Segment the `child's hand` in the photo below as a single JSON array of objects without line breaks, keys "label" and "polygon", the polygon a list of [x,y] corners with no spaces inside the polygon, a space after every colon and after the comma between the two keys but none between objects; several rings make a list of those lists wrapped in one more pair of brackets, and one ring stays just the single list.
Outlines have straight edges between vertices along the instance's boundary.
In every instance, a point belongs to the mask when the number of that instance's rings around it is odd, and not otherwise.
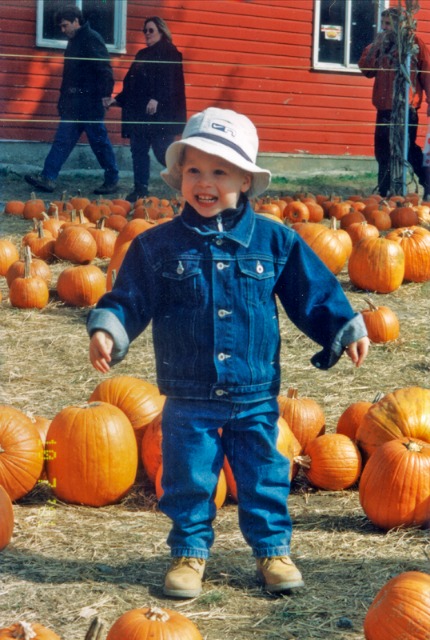
[{"label": "child's hand", "polygon": [[346,352],[348,356],[355,365],[358,368],[364,361],[368,353],[370,342],[367,336],[362,338],[357,341],[352,343],[346,348]]},{"label": "child's hand", "polygon": [[112,338],[109,333],[99,330],[94,333],[90,339],[89,354],[90,360],[94,368],[102,373],[107,373],[110,369],[111,355],[114,343]]}]

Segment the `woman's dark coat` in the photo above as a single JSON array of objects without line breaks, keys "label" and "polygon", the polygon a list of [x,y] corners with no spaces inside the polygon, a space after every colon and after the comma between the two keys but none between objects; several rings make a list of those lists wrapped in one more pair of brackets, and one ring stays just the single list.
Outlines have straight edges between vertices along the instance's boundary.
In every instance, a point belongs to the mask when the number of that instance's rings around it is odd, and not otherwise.
[{"label": "woman's dark coat", "polygon": [[[117,102],[122,108],[122,137],[129,137],[132,123],[144,123],[152,126],[156,123],[160,123],[156,133],[175,135],[181,134],[184,128],[186,120],[186,104],[184,80],[182,64],[182,55],[172,43],[164,38],[155,44],[139,51],[123,81],[123,90],[115,98]],[[147,104],[152,98],[158,102],[157,111],[153,116],[146,113]]]}]

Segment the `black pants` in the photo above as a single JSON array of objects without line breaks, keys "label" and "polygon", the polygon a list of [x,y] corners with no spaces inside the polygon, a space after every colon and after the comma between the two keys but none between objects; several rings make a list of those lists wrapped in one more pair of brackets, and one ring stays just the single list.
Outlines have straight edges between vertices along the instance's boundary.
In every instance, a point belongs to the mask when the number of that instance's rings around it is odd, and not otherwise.
[{"label": "black pants", "polygon": [[[390,189],[390,162],[391,158],[390,139],[391,110],[377,111],[376,124],[374,142],[375,152],[375,156],[378,163],[378,186],[380,195],[385,197]],[[416,109],[411,108],[409,111],[409,141],[408,160],[418,178],[419,183],[423,186],[425,193],[430,193],[430,172],[427,167],[423,167],[423,155],[422,150],[416,142],[418,122],[418,114]]]}]

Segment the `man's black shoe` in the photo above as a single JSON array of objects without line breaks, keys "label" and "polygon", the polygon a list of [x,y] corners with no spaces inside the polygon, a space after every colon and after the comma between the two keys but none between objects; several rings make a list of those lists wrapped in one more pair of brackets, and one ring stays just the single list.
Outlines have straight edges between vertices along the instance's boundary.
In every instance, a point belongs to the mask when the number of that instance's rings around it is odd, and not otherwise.
[{"label": "man's black shoe", "polygon": [[118,193],[119,188],[118,183],[108,183],[104,182],[100,187],[94,189],[93,193],[101,195]]},{"label": "man's black shoe", "polygon": [[37,189],[46,192],[50,193],[54,192],[55,188],[55,182],[45,177],[41,174],[34,175],[28,174],[24,176],[25,181]]},{"label": "man's black shoe", "polygon": [[127,194],[125,199],[129,202],[133,204],[140,198],[148,195],[148,187],[144,185],[140,186],[139,184],[139,186],[135,186],[134,190],[130,193],[128,195]]}]

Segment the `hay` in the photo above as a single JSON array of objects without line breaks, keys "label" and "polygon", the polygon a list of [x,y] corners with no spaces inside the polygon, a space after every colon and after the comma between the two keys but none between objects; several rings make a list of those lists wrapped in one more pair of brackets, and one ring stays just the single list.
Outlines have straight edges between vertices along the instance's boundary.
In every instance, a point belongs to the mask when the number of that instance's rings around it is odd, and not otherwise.
[{"label": "hay", "polygon": [[[36,621],[53,628],[64,640],[82,640],[91,621],[97,616],[104,622],[103,639],[112,623],[127,609],[154,604],[176,609],[194,621],[207,640],[343,639],[363,640],[362,624],[367,608],[381,586],[391,577],[405,570],[430,571],[430,546],[428,532],[419,529],[395,530],[384,534],[367,520],[359,504],[357,488],[339,493],[313,490],[300,474],[294,482],[289,504],[294,523],[292,552],[306,580],[306,588],[291,596],[274,597],[263,592],[254,579],[255,564],[237,526],[237,506],[231,502],[219,510],[215,525],[216,539],[202,595],[190,601],[172,601],[162,596],[162,579],[170,558],[165,542],[170,523],[158,510],[152,486],[141,471],[132,491],[120,504],[98,509],[65,504],[51,496],[48,485],[40,482],[31,493],[14,506],[16,522],[12,543],[0,555],[0,627],[17,620]],[[102,377],[92,369],[87,356],[88,342],[84,325],[87,311],[66,306],[53,297],[44,311],[22,311],[9,307],[5,282],[2,277],[0,400],[21,410],[51,418],[66,405],[85,402]],[[291,386],[299,387],[299,395],[312,397],[320,403],[327,417],[327,431],[334,431],[341,412],[354,400],[373,400],[377,390],[386,393],[403,386],[428,386],[430,363],[428,336],[428,284],[406,284],[392,294],[376,297],[376,302],[390,306],[400,317],[401,337],[394,343],[373,346],[365,366],[356,370],[345,357],[331,372],[318,371],[308,363],[316,347],[281,314],[283,393]],[[129,374],[155,382],[151,337],[148,331],[133,344],[126,361],[117,366],[111,375]],[[30,223],[1,216],[1,235],[19,239],[28,229]],[[364,293],[353,289],[345,269],[338,278],[355,309],[365,308]],[[54,282],[63,265],[53,265]]]}]

